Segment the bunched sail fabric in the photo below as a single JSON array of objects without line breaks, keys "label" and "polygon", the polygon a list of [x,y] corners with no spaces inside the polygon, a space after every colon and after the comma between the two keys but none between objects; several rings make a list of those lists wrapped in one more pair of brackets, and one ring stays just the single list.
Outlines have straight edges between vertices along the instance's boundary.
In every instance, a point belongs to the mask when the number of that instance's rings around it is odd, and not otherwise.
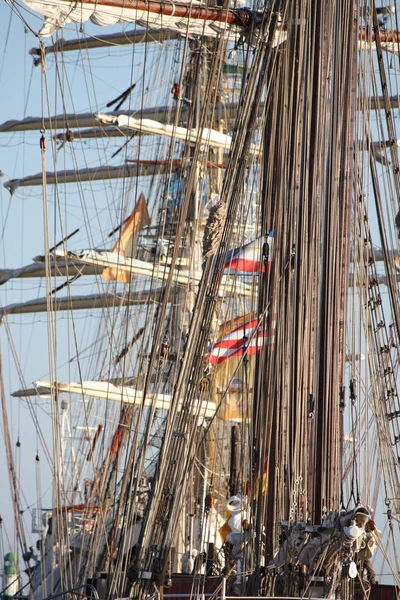
[{"label": "bunched sail fabric", "polygon": [[[270,272],[273,258],[273,235],[271,232],[267,238],[261,236],[250,242],[240,247],[236,248],[228,253],[225,268],[245,272]],[[266,243],[266,248],[263,247]]]},{"label": "bunched sail fabric", "polygon": [[45,16],[45,23],[40,32],[40,37],[49,37],[58,29],[62,28],[70,23],[83,23],[90,20],[97,25],[108,26],[126,22],[136,22],[146,27],[146,29],[161,28],[178,31],[183,35],[199,35],[211,37],[215,37],[225,32],[229,35],[235,36],[251,28],[252,19],[250,12],[245,9],[239,10],[223,9],[219,7],[208,7],[196,1],[186,2],[179,1],[164,3],[154,0],[147,2],[143,0],[135,0],[128,3],[120,0],[110,0],[106,3],[96,2],[89,0],[76,3],[72,3],[68,0],[25,0],[25,4],[30,8]]},{"label": "bunched sail fabric", "polygon": [[[89,20],[96,24],[104,27],[118,23],[131,23],[135,22],[149,30],[160,29],[172,31],[183,37],[188,36],[196,36],[217,38],[223,34],[233,41],[237,40],[238,35],[247,35],[251,44],[256,42],[263,18],[263,13],[246,8],[233,9],[217,6],[208,6],[196,0],[186,1],[177,0],[168,3],[157,0],[132,0],[128,3],[123,0],[88,0],[72,3],[68,0],[24,0],[24,5],[45,16],[45,23],[39,33],[40,37],[50,37],[57,29],[61,29],[70,23],[77,23],[81,25]],[[287,33],[278,27],[269,41],[274,48],[286,40]],[[16,0],[6,0],[11,4]]]},{"label": "bunched sail fabric", "polygon": [[274,345],[275,329],[275,321],[273,321],[271,330],[268,332],[263,329],[262,319],[256,318],[250,318],[242,324],[223,337],[212,346],[207,357],[207,362],[214,365],[219,364],[230,358],[242,354],[253,355],[260,352],[265,342],[273,349]]}]

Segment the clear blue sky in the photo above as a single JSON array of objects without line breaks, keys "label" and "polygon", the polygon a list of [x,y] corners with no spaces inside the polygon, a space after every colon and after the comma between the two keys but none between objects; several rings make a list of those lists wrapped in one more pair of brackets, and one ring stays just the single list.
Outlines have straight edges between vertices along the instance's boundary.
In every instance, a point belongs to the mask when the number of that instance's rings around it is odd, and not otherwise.
[{"label": "clear blue sky", "polygon": [[[148,105],[166,104],[170,99],[171,73],[170,65],[160,60],[158,46],[145,56],[143,50],[132,47],[100,49],[90,54],[71,53],[59,60],[60,70],[56,73],[54,57],[48,57],[46,66],[50,113],[107,111],[106,103],[119,95],[134,81],[138,83],[131,100],[132,109],[139,108],[143,100]],[[10,327],[0,326],[5,385],[11,434],[17,472],[22,482],[22,499],[27,535],[31,527],[29,508],[36,505],[38,492],[35,454],[41,455],[43,506],[51,506],[50,482],[42,451],[25,401],[10,399],[10,393],[40,378],[48,378],[48,363],[46,314],[10,317]],[[138,191],[134,189],[129,197],[124,182],[118,181],[107,184],[85,185],[81,189],[73,185],[61,189],[58,197],[54,196],[54,187],[48,187],[49,201],[50,246],[78,227],[82,228],[68,247],[76,249],[94,246],[106,247],[110,242],[105,235],[120,222],[122,207],[132,208]],[[1,85],[0,122],[32,116],[41,116],[41,98],[42,80],[40,67],[34,67],[29,49],[38,46],[38,41],[5,2],[0,0],[0,81]],[[0,268],[15,268],[31,263],[33,257],[43,253],[43,217],[41,188],[20,188],[13,197],[0,185],[0,213],[1,225]],[[9,179],[39,173],[41,169],[40,132],[0,134],[0,170],[5,173],[1,183]],[[111,156],[123,143],[122,138],[112,138],[106,143],[89,141],[56,151],[57,169],[77,167],[82,168],[104,164],[122,165],[126,156],[123,152],[112,160]],[[2,306],[45,296],[45,280],[14,280],[0,287],[0,302]],[[60,314],[57,324],[60,380],[71,378],[68,356],[76,355],[67,316]],[[3,489],[0,495],[0,514],[14,551],[13,526],[4,444],[0,442],[0,476],[3,482]],[[84,348],[97,328],[102,315],[98,314],[78,314],[76,322],[78,336],[83,333],[79,348]],[[51,426],[48,402],[34,402],[34,409],[51,447]],[[157,89],[152,86],[152,99],[148,100],[149,79],[144,73],[163,72]],[[54,170],[50,133],[46,131],[47,145],[46,159],[48,172]],[[76,293],[91,293],[93,284],[85,280],[73,287]],[[88,23],[84,30],[95,34],[112,32],[113,28],[101,29]],[[77,27],[71,26],[62,32],[63,37],[78,37]],[[14,345],[19,367],[23,377],[22,382],[12,354],[10,339]],[[37,30],[40,26],[40,19],[27,15],[28,22]],[[17,450],[16,443],[19,438],[21,445]]]}]

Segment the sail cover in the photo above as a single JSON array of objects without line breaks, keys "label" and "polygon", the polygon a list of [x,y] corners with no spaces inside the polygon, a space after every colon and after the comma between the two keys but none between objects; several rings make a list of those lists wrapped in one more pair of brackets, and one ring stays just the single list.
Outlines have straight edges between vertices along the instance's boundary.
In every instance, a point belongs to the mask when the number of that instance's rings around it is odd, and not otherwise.
[{"label": "sail cover", "polygon": [[[194,128],[190,130],[186,128],[162,123],[149,119],[138,119],[124,115],[121,115],[116,117],[104,114],[97,114],[96,119],[101,123],[107,125],[114,125],[144,134],[164,135],[171,138],[179,139],[196,143],[199,141],[203,144],[222,149],[229,150],[232,144],[232,137],[209,128],[204,128],[200,130]],[[248,150],[253,154],[258,155],[261,153],[261,147],[253,143]]]},{"label": "sail cover", "polygon": [[[148,407],[154,404],[157,409],[169,410],[171,406],[172,398],[169,394],[148,394],[144,397],[143,391],[128,386],[116,385],[108,381],[93,381],[71,382],[53,384],[49,381],[39,380],[35,382],[36,388],[42,392],[47,389],[49,393],[56,390],[59,393],[75,394],[83,396],[102,399],[130,404],[141,405]],[[199,414],[204,417],[208,418],[212,418],[215,414],[217,408],[215,403],[202,401],[200,404],[197,400],[191,407],[194,414]],[[179,413],[182,410],[183,400],[179,398],[177,409]]]}]

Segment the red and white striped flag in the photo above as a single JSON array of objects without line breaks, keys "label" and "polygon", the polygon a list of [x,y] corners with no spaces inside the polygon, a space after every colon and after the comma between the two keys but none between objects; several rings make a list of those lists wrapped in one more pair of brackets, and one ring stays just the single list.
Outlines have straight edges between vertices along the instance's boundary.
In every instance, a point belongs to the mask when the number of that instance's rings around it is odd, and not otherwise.
[{"label": "red and white striped flag", "polygon": [[213,364],[219,364],[232,357],[245,353],[248,355],[253,355],[261,351],[264,342],[274,348],[275,326],[275,318],[272,324],[270,332],[263,330],[263,324],[259,322],[259,318],[252,318],[231,331],[214,344],[212,346],[207,356],[207,362]]},{"label": "red and white striped flag", "polygon": [[[262,236],[238,248],[236,248],[228,252],[227,259],[225,265],[225,269],[229,269],[244,272],[270,272],[273,258],[273,234],[271,231],[268,236]],[[265,255],[264,244],[267,244],[267,257],[265,262]]]}]

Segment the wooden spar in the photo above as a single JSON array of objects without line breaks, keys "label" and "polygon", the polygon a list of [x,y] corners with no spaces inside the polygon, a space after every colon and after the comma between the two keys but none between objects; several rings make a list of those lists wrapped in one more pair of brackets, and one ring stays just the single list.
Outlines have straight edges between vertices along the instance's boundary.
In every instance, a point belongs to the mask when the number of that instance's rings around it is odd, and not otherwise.
[{"label": "wooden spar", "polygon": [[394,30],[378,28],[376,31],[372,31],[367,28],[362,28],[359,34],[359,41],[364,41],[373,43],[377,41],[378,38],[381,43],[396,43],[400,44],[400,30]]},{"label": "wooden spar", "polygon": [[[93,5],[93,10],[109,9],[117,11],[120,13],[128,9],[133,11],[149,13],[182,19],[198,20],[204,22],[210,21],[230,25],[236,25],[242,27],[246,27],[250,25],[252,20],[250,10],[245,8],[235,10],[227,8],[215,7],[209,7],[205,5],[179,1],[175,2],[160,2],[156,0],[130,0],[128,4],[125,0],[84,0],[80,9],[84,10]],[[62,9],[69,8],[70,4],[69,0],[58,0],[53,6]],[[37,2],[34,9],[41,11]],[[263,13],[258,13],[261,18]]]},{"label": "wooden spar", "polygon": [[[215,7],[208,7],[204,5],[197,5],[185,2],[173,2],[169,3],[152,0],[130,0],[129,4],[129,8],[156,14],[181,18],[196,19],[203,21],[211,21],[235,25],[248,26],[251,20],[250,11],[245,9],[241,10],[237,10]],[[125,0],[85,0],[85,4],[90,4],[97,7],[101,6],[117,8],[123,8],[127,6]],[[64,3],[69,4],[69,1]]]}]

